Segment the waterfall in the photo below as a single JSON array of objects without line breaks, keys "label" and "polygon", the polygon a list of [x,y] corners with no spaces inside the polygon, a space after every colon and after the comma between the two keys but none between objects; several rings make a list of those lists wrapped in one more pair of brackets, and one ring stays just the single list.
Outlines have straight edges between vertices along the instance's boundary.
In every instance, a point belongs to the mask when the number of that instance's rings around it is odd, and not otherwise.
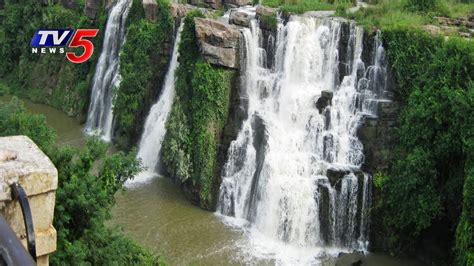
[{"label": "waterfall", "polygon": [[97,64],[92,84],[91,95],[91,100],[88,112],[86,125],[85,129],[86,133],[93,135],[99,135],[104,141],[110,141],[112,136],[113,128],[113,101],[115,93],[114,90],[118,88],[120,84],[121,78],[119,71],[120,66],[119,61],[119,53],[124,42],[126,27],[126,20],[133,0],[118,0],[109,12],[104,38],[102,50]]},{"label": "waterfall", "polygon": [[132,180],[128,181],[127,185],[145,183],[153,177],[159,169],[159,161],[162,142],[166,132],[166,122],[171,109],[175,94],[175,72],[179,64],[178,60],[179,54],[179,45],[181,37],[181,32],[185,23],[181,22],[177,32],[173,48],[171,60],[168,69],[161,94],[157,102],[152,106],[146,121],[139,145],[138,156],[141,160],[146,170],[138,175]]},{"label": "waterfall", "polygon": [[273,59],[269,61],[265,43],[273,44],[273,38],[266,41],[257,21],[252,19],[250,29],[242,29],[243,43],[242,83],[247,110],[247,114],[236,139],[232,142],[228,151],[228,160],[224,167],[217,212],[239,225],[245,224],[251,239],[256,243],[251,252],[262,249],[261,254],[271,254],[282,264],[312,264],[317,257],[337,254],[341,251],[366,250],[368,243],[369,207],[371,203],[371,176],[359,170],[364,160],[363,146],[357,136],[357,130],[365,116],[376,116],[377,103],[384,100],[386,92],[386,63],[379,32],[375,37],[374,53],[370,55],[372,61],[364,63],[363,30],[352,22],[330,17],[292,16],[285,25],[278,23]]}]

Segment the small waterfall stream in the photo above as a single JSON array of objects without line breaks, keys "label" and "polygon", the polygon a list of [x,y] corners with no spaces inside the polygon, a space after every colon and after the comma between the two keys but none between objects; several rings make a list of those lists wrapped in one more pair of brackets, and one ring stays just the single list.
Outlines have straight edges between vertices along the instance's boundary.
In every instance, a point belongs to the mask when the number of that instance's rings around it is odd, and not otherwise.
[{"label": "small waterfall stream", "polygon": [[119,54],[125,39],[126,25],[126,20],[133,0],[119,0],[111,9],[108,16],[102,50],[97,65],[92,84],[91,99],[85,129],[86,133],[93,135],[99,135],[104,141],[110,141],[112,137],[113,127],[113,106],[114,90],[118,88],[121,80],[120,71]]},{"label": "small waterfall stream", "polygon": [[[330,17],[293,16],[285,25],[279,23],[275,41],[270,37],[266,42],[257,20],[252,19],[250,29],[242,28],[244,61],[242,70],[243,86],[248,101],[247,116],[236,139],[231,144],[224,169],[218,205],[218,213],[231,217],[224,219],[240,225],[244,224],[255,244],[251,251],[272,256],[284,264],[312,264],[317,257],[337,254],[342,251],[366,250],[368,245],[369,221],[368,209],[371,203],[371,177],[360,170],[364,157],[362,144],[357,136],[357,130],[365,116],[376,116],[377,102],[385,100],[386,64],[379,33],[375,36],[374,51],[367,67],[363,61],[363,29],[350,22]],[[274,43],[273,67],[269,62],[265,42]]]},{"label": "small waterfall stream", "polygon": [[146,170],[139,174],[132,180],[128,181],[128,185],[143,183],[147,182],[159,172],[159,161],[162,142],[166,132],[166,122],[171,109],[175,94],[175,72],[179,64],[178,60],[179,54],[179,45],[181,38],[181,34],[184,24],[185,23],[181,22],[176,35],[173,48],[172,55],[161,94],[157,102],[152,106],[145,123],[139,146],[138,157],[142,160],[143,166],[147,168]]}]

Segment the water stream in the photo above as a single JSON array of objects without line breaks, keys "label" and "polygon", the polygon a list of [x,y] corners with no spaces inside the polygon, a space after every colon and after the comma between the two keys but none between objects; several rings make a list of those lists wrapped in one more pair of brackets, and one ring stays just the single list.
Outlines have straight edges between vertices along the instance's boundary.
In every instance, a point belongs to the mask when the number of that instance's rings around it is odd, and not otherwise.
[{"label": "water stream", "polygon": [[179,54],[178,50],[181,37],[181,32],[185,23],[181,23],[177,31],[171,58],[162,91],[157,102],[152,106],[144,126],[144,130],[139,145],[138,156],[142,161],[144,167],[146,167],[146,170],[136,176],[134,179],[127,182],[127,186],[132,186],[149,182],[159,171],[160,154],[162,142],[166,132],[165,125],[174,100],[175,90],[175,71],[179,65],[178,60]]},{"label": "water stream", "polygon": [[113,130],[113,99],[115,94],[114,90],[118,88],[120,84],[121,78],[119,71],[120,67],[119,56],[120,51],[125,39],[126,20],[133,0],[118,0],[116,4],[110,9],[107,21],[102,49],[96,68],[92,83],[91,98],[85,130],[88,134],[101,136],[104,141],[111,141]]},{"label": "water stream", "polygon": [[[292,16],[286,24],[279,23],[275,41],[274,67],[269,64],[264,37],[256,19],[252,19],[250,29],[243,28],[245,63],[243,73],[243,88],[248,99],[247,118],[244,122],[236,140],[231,144],[228,161],[225,165],[218,209],[219,213],[231,217],[236,225],[248,228],[256,254],[275,258],[278,263],[307,265],[321,262],[321,258],[335,256],[342,252],[366,251],[368,246],[369,220],[368,210],[371,200],[371,177],[360,170],[364,158],[363,147],[357,136],[357,129],[365,115],[376,116],[377,101],[384,100],[385,90],[385,66],[384,53],[378,34],[375,38],[373,58],[366,66],[361,58],[363,50],[363,29],[350,22],[330,17]],[[342,38],[347,38],[347,43],[342,42]]]}]

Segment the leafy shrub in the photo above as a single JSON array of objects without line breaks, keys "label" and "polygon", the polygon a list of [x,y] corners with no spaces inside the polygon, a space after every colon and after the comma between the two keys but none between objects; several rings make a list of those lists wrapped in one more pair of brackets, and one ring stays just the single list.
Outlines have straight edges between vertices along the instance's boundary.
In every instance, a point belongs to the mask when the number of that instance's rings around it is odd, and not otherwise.
[{"label": "leafy shrub", "polygon": [[52,265],[67,265],[72,263],[79,265],[156,265],[160,263],[155,257],[132,241],[126,238],[116,229],[112,229],[105,226],[105,221],[111,217],[110,211],[114,203],[114,194],[121,189],[126,180],[132,178],[141,168],[140,164],[135,158],[135,152],[126,153],[120,152],[113,154],[107,154],[107,145],[97,139],[91,139],[83,149],[74,148],[67,146],[59,147],[55,145],[56,132],[47,126],[44,115],[33,115],[27,112],[21,101],[14,97],[10,102],[0,105],[0,136],[19,135],[25,135],[31,138],[50,158],[58,170],[58,187],[56,193],[56,200],[54,220],[54,226],[57,231],[57,251],[52,254],[50,261]]},{"label": "leafy shrub", "polygon": [[[472,118],[474,114],[474,87],[472,83],[474,76],[474,48],[470,42],[456,38],[445,39],[440,37],[434,37],[419,30],[397,27],[385,28],[383,36],[389,58],[395,74],[403,104],[398,127],[399,147],[395,152],[397,160],[385,178],[377,186],[381,188],[383,216],[386,226],[398,244],[407,248],[419,241],[424,233],[439,220],[447,221],[453,229],[458,222],[462,211],[466,213],[465,207],[470,201],[470,192],[465,191],[469,179],[467,172],[473,167],[474,141],[474,124]],[[461,261],[467,261],[465,255],[473,245],[459,244],[458,250],[462,250]],[[472,225],[468,219],[464,219],[458,227],[458,231],[467,230],[466,224]],[[458,234],[459,241],[463,243],[467,241]],[[465,206],[461,208],[463,197]],[[465,190],[462,196],[463,181]]]}]

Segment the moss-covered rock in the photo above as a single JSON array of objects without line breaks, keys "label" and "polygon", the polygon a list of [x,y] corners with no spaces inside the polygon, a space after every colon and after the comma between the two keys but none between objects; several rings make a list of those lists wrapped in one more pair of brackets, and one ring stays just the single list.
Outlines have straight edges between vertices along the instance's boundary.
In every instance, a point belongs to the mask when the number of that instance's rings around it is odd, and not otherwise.
[{"label": "moss-covered rock", "polygon": [[218,159],[220,153],[226,122],[228,118],[231,92],[235,71],[211,65],[201,58],[196,37],[194,18],[202,16],[199,12],[191,12],[186,18],[179,49],[180,55],[179,61],[180,65],[176,72],[176,97],[167,124],[167,132],[163,144],[163,161],[170,176],[181,183],[187,197],[200,206],[207,209],[213,209],[215,204],[220,176],[220,165],[223,161]]},{"label": "moss-covered rock", "polygon": [[131,20],[128,29],[126,40],[120,55],[120,72],[122,77],[122,81],[114,99],[114,112],[116,121],[115,130],[115,135],[116,143],[122,148],[130,148],[138,141],[142,131],[145,120],[152,104],[158,99],[166,73],[170,58],[174,21],[171,16],[169,5],[165,1],[160,1],[159,5],[160,7],[156,15],[156,21],[150,21],[145,19],[141,3],[135,1],[132,7],[130,16]]}]

